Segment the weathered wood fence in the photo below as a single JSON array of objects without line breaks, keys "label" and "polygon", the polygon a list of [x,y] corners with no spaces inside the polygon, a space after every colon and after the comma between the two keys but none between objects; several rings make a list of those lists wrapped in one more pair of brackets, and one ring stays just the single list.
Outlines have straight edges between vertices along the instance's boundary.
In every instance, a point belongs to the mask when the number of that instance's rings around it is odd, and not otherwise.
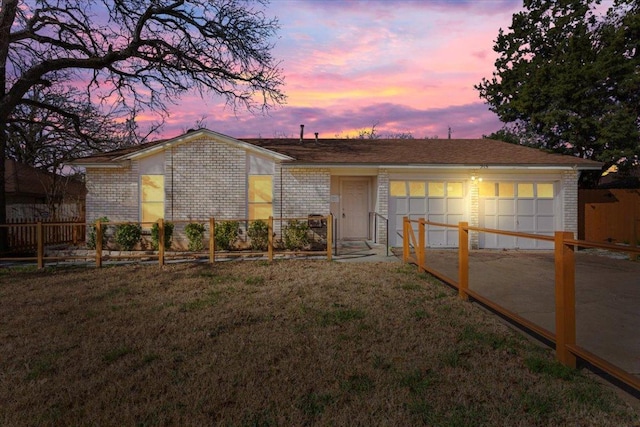
[{"label": "weathered wood fence", "polygon": [[37,228],[35,224],[40,223],[43,225],[42,234],[43,244],[45,245],[69,243],[76,244],[85,240],[86,225],[81,217],[66,220],[44,219],[37,221],[21,219],[11,219],[7,220],[7,227],[8,246],[9,250],[14,251],[32,250],[37,248],[38,244]]},{"label": "weathered wood fence", "polygon": [[[555,343],[557,360],[567,366],[575,368],[577,356],[637,390],[640,390],[640,379],[576,344],[575,277],[575,263],[574,252],[576,247],[597,248],[620,251],[620,246],[574,239],[573,233],[559,231],[553,236],[548,236],[468,226],[468,222],[461,222],[457,225],[431,222],[423,219],[412,220],[405,216],[403,224],[403,262],[416,264],[419,271],[427,272],[444,281],[458,290],[460,298],[464,300],[473,299],[550,341]],[[548,330],[524,318],[469,288],[469,231],[474,231],[549,241],[554,243],[555,271],[555,333]],[[426,225],[441,227],[457,228],[459,233],[458,252],[458,277],[457,281],[428,266],[426,260]],[[626,248],[625,251],[640,256],[640,248]],[[413,227],[417,223],[417,238]]]}]

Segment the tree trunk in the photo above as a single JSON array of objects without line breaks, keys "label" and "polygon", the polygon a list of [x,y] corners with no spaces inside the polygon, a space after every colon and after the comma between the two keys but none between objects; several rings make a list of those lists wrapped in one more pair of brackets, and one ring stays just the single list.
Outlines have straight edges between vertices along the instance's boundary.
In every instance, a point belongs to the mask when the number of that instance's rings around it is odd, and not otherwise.
[{"label": "tree trunk", "polygon": [[[6,148],[7,139],[6,124],[0,121],[0,153],[2,154],[2,158],[0,162],[0,225],[4,225],[7,221],[6,208],[6,193],[5,170]],[[0,227],[0,252],[8,251],[8,228],[4,227]]]}]

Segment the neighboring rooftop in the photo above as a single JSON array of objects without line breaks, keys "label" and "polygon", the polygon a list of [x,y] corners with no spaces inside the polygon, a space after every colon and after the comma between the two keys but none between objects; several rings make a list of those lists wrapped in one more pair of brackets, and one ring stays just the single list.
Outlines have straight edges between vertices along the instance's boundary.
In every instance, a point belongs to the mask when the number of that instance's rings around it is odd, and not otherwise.
[{"label": "neighboring rooftop", "polygon": [[[5,159],[5,192],[9,194],[35,196],[33,197],[43,197],[47,195],[50,190],[53,180],[53,174],[15,161],[10,159]],[[86,193],[85,185],[81,181],[70,179],[65,187],[65,195],[74,196],[84,197]],[[67,177],[59,176],[60,179],[67,179]]]}]

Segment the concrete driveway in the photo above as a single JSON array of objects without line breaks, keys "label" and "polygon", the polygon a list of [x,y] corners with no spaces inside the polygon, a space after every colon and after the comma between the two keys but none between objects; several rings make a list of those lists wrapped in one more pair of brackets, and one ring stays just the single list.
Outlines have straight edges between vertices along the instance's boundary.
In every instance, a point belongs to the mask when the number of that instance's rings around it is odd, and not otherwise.
[{"label": "concrete driveway", "polygon": [[[640,377],[640,263],[579,251],[576,255],[576,302],[577,344],[628,372]],[[555,332],[554,281],[555,277],[553,252],[544,251],[502,251],[481,250],[470,252],[469,283],[471,289],[550,331]],[[456,250],[428,250],[426,255],[428,266],[457,281],[458,277],[458,255]]]}]

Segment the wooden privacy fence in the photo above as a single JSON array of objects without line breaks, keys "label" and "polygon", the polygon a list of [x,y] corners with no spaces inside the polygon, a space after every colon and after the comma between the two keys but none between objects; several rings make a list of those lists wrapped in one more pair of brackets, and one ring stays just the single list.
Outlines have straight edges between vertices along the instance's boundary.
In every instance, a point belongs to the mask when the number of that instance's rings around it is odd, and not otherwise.
[{"label": "wooden privacy fence", "polygon": [[[46,261],[91,260],[95,260],[96,267],[101,267],[105,260],[157,259],[160,266],[163,266],[167,258],[185,258],[192,259],[200,257],[200,253],[186,251],[166,253],[169,251],[165,247],[165,221],[161,219],[157,221],[158,231],[158,250],[153,252],[145,251],[130,251],[123,253],[119,251],[115,254],[106,254],[104,249],[105,231],[108,227],[115,227],[132,222],[102,222],[98,220],[91,226],[95,233],[95,254],[75,255],[67,254],[59,256],[45,256],[46,238],[46,228],[57,225],[56,223],[46,224],[40,222],[27,225],[33,229],[28,232],[35,236],[35,256],[13,257],[2,257],[0,260],[9,261],[36,261],[39,269],[44,268]],[[315,221],[326,225],[326,247],[324,251],[299,250],[286,250],[286,255],[326,255],[328,260],[332,260],[333,218],[330,215],[326,217],[316,217],[312,220],[308,217],[300,218],[277,218],[269,217],[267,222],[268,228],[268,242],[266,251],[248,251],[226,252],[227,255],[236,256],[247,256],[266,255],[269,261],[273,260],[277,249],[275,239],[276,234],[274,225],[277,221],[280,224],[293,220]],[[215,263],[216,254],[220,252],[216,247],[215,240],[215,231],[217,223],[235,221],[249,223],[253,221],[248,219],[232,219],[218,220],[211,218],[207,221],[188,220],[180,221],[170,221],[174,223],[208,223],[209,238],[207,256],[210,263]],[[7,224],[0,227],[9,227]]]},{"label": "wooden privacy fence", "polygon": [[32,250],[36,248],[38,244],[37,237],[37,223],[43,224],[42,236],[44,245],[69,243],[76,244],[84,240],[86,225],[82,219],[76,218],[77,219],[63,220],[46,219],[37,221],[17,219],[9,219],[6,225],[1,226],[7,229],[7,237],[8,249],[13,251],[28,250]]},{"label": "wooden privacy fence", "polygon": [[[423,220],[411,220],[405,216],[403,223],[403,262],[416,264],[419,272],[427,272],[448,283],[458,290],[460,298],[464,300],[473,299],[550,341],[555,343],[557,360],[567,366],[575,368],[577,356],[637,390],[640,390],[640,380],[629,373],[576,344],[575,277],[575,263],[574,252],[576,247],[598,248],[616,251],[621,251],[620,246],[573,239],[573,233],[559,231],[553,236],[531,234],[469,226],[467,222],[461,222],[457,225],[439,223]],[[469,288],[469,231],[473,231],[549,241],[554,243],[555,271],[555,333],[543,328],[476,292]],[[426,261],[426,225],[441,227],[457,228],[459,233],[458,252],[458,282],[427,266]],[[640,248],[627,248],[625,252],[630,252],[636,255],[640,254]],[[416,238],[412,223],[419,226]]]},{"label": "wooden privacy fence", "polygon": [[640,246],[640,189],[581,189],[579,193],[579,238],[589,241],[625,244]]}]

